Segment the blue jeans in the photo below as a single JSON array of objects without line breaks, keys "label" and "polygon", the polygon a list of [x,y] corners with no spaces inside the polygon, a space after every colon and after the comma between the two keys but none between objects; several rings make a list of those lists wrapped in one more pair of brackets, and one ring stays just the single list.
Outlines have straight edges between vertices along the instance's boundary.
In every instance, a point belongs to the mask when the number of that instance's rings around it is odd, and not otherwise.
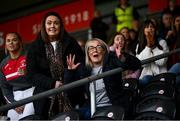
[{"label": "blue jeans", "polygon": [[86,105],[76,110],[79,112],[80,118],[82,120],[89,120],[91,117],[91,112],[90,105]]},{"label": "blue jeans", "polygon": [[169,70],[169,72],[177,74],[176,75],[176,84],[180,84],[180,74],[179,76],[180,72],[180,63],[177,63],[173,65]]},{"label": "blue jeans", "polygon": [[144,86],[148,84],[152,78],[154,76],[150,75],[146,75],[141,79],[139,79],[139,84],[142,86]]}]

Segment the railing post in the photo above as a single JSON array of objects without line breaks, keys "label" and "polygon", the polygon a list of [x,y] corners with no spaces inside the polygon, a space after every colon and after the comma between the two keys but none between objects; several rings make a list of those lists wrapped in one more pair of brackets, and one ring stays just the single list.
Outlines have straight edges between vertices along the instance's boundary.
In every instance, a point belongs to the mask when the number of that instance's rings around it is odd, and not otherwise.
[{"label": "railing post", "polygon": [[91,118],[96,110],[96,87],[95,82],[96,81],[90,83],[90,96],[91,110]]}]

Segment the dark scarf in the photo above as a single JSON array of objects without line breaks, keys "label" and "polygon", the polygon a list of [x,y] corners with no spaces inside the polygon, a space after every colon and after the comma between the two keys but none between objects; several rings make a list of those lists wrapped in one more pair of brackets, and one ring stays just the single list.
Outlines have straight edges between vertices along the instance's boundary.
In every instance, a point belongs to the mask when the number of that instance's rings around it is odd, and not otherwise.
[{"label": "dark scarf", "polygon": [[50,69],[53,80],[54,79],[58,81],[62,81],[63,83],[64,68],[63,61],[62,42],[58,41],[56,45],[56,47],[55,52],[52,45],[50,44],[52,43],[46,43],[45,45],[46,51],[46,55],[48,60],[50,64]]}]

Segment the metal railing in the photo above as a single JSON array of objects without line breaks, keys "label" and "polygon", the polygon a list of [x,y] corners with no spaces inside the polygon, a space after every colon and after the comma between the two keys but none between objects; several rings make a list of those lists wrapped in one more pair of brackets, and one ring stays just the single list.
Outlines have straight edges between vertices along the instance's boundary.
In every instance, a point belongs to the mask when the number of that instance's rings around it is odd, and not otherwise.
[{"label": "metal railing", "polygon": [[[113,74],[119,73],[124,70],[123,69],[119,67],[120,68],[118,68],[108,71],[102,73],[94,76],[90,76],[86,78],[70,83],[62,86],[60,88],[56,88],[40,93],[28,98],[26,98],[22,100],[5,105],[0,107],[0,112],[8,110],[22,105],[26,104],[30,102],[36,101],[36,100],[44,98],[49,97],[56,94],[61,92],[64,91],[77,87],[78,87],[87,83],[89,83],[96,80]],[[180,53],[180,48],[175,50],[156,56],[145,60],[143,60],[141,62],[142,66],[143,65],[154,61],[168,56],[172,54],[179,53]]]}]

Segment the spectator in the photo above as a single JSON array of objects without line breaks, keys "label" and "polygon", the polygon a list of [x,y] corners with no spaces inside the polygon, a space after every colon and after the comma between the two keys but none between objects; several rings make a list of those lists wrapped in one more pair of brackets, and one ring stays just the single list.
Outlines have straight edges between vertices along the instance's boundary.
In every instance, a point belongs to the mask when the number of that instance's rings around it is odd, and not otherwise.
[{"label": "spectator", "polygon": [[[10,32],[12,33],[8,33],[5,38],[5,49],[7,50],[9,55],[1,62],[0,69],[1,69],[0,76],[0,86],[2,90],[3,94],[4,97],[7,103],[12,103],[25,98],[32,96],[34,92],[35,87],[33,87],[32,83],[28,82],[25,77],[26,75],[26,54],[22,47],[22,42],[21,38],[19,34],[14,32]],[[29,115],[35,114],[34,113],[34,107],[32,102],[19,107],[17,107],[9,110],[7,115],[10,119],[11,120],[18,120]]]},{"label": "spectator", "polygon": [[179,5],[177,5],[177,1],[175,0],[168,0],[168,5],[165,9],[166,12],[166,10],[171,12],[173,16],[177,15],[177,14],[180,14],[180,13],[179,13],[180,9]]},{"label": "spectator", "polygon": [[132,24],[132,28],[129,30],[132,30],[138,33],[140,25],[139,19],[133,19]]},{"label": "spectator", "polygon": [[111,40],[109,44],[110,48],[109,46],[110,51],[115,52],[116,52],[117,57],[119,58],[119,55],[120,57],[122,53],[125,52],[125,41],[126,43],[124,35],[120,33],[116,33]]},{"label": "spectator", "polygon": [[[166,41],[162,39],[158,40],[156,33],[156,27],[152,21],[150,20],[146,20],[139,34],[139,40],[138,38],[139,43],[137,46],[137,54],[136,56],[141,60],[147,59],[154,56],[162,54],[169,51]],[[143,84],[141,85],[148,83],[150,79],[153,75],[156,75],[165,72],[167,72],[166,61],[167,63],[167,58],[163,58],[163,59],[158,60],[154,62],[149,63],[144,65],[143,69],[141,73],[140,78],[141,79],[140,84]]]},{"label": "spectator", "polygon": [[[126,59],[122,62],[116,57],[114,53],[109,52],[108,45],[107,47],[106,43],[99,39],[95,38],[92,39],[86,42],[85,49],[85,57],[86,55],[85,66],[82,62],[79,66],[79,63],[74,63],[73,61],[75,57],[76,56],[68,56],[67,59],[68,69],[65,78],[68,82],[75,79],[76,80],[80,78],[84,78],[89,76],[92,75],[96,75],[109,70],[119,67],[126,69],[138,70],[141,66],[141,62],[137,59],[133,60],[126,60]],[[126,94],[123,94],[122,85],[122,78],[121,74],[115,74],[110,76],[102,78],[95,81],[96,89],[95,93],[96,101],[96,105],[97,109],[103,107],[113,105],[119,105],[124,107],[126,111],[128,110],[129,106],[127,96]],[[89,86],[90,90],[92,89]]]},{"label": "spectator", "polygon": [[137,33],[134,29],[130,29],[129,32],[130,37],[134,43],[137,43],[134,45],[137,45],[138,31]]},{"label": "spectator", "polygon": [[124,35],[126,43],[125,41],[125,50],[128,54],[135,55],[136,54],[135,49],[136,49],[137,41],[133,41],[133,40],[130,35],[129,29],[126,27],[125,27],[121,29],[120,32],[121,33]]},{"label": "spectator", "polygon": [[118,32],[124,27],[128,27],[126,28],[132,29],[132,24],[133,20],[137,20],[139,19],[139,15],[135,9],[134,10],[133,6],[128,3],[128,0],[119,0],[119,3],[117,7],[115,8],[113,16],[113,22],[116,26],[116,32]]},{"label": "spectator", "polygon": [[173,20],[174,24],[174,28],[175,30],[173,31],[176,31],[177,38],[175,44],[175,49],[178,48],[180,48],[180,13],[178,16],[177,14],[174,18],[174,22]]},{"label": "spectator", "polygon": [[[122,63],[126,58],[127,62],[129,60],[134,60],[137,58],[133,56],[127,53],[126,53],[124,48],[125,46],[125,41],[126,43],[124,35],[120,33],[116,33],[112,40],[111,39],[110,47],[110,51],[115,52],[117,57],[121,60]],[[134,78],[138,79],[140,75],[140,69],[136,71],[128,70],[124,71],[123,74],[123,78]]]},{"label": "spectator", "polygon": [[172,30],[172,26],[171,26],[173,18],[173,16],[171,12],[166,10],[167,11],[165,11],[162,13],[161,24],[159,32],[159,36],[163,39],[167,40],[172,33],[173,31]]},{"label": "spectator", "polygon": [[86,43],[84,39],[80,38],[78,39],[77,40],[77,41],[83,52],[85,51],[85,43]]},{"label": "spectator", "polygon": [[103,22],[100,11],[99,10],[95,10],[94,17],[90,24],[90,25],[92,32],[92,37],[95,38],[99,38],[105,41],[106,43],[107,41],[107,32],[109,29],[108,23],[107,25],[105,22]]},{"label": "spectator", "polygon": [[[27,67],[28,75],[28,79],[32,81],[34,84],[44,88],[46,90],[53,88],[57,88],[63,85],[64,83],[64,68],[67,68],[66,60],[66,56],[70,54],[70,53],[76,56],[75,62],[81,62],[83,59],[83,53],[80,46],[78,45],[77,41],[68,34],[65,29],[63,23],[62,19],[57,12],[49,12],[44,15],[43,21],[42,19],[41,31],[38,36],[36,40],[30,45],[28,54],[27,59],[28,69]],[[71,90],[67,92],[68,96],[73,107],[77,105],[83,105],[84,101],[84,97],[83,92],[81,87],[79,87]],[[47,106],[47,102],[43,98],[41,105]],[[57,106],[54,107],[58,107],[58,104]]]},{"label": "spectator", "polygon": [[[170,50],[172,50],[180,48],[180,14],[178,15],[176,15],[173,20],[173,28],[172,32],[173,31],[167,40],[168,44],[170,48]],[[174,55],[170,55],[168,59],[168,69],[172,67],[171,66],[175,64],[176,63],[180,62],[180,55],[178,54],[172,54]]]}]

